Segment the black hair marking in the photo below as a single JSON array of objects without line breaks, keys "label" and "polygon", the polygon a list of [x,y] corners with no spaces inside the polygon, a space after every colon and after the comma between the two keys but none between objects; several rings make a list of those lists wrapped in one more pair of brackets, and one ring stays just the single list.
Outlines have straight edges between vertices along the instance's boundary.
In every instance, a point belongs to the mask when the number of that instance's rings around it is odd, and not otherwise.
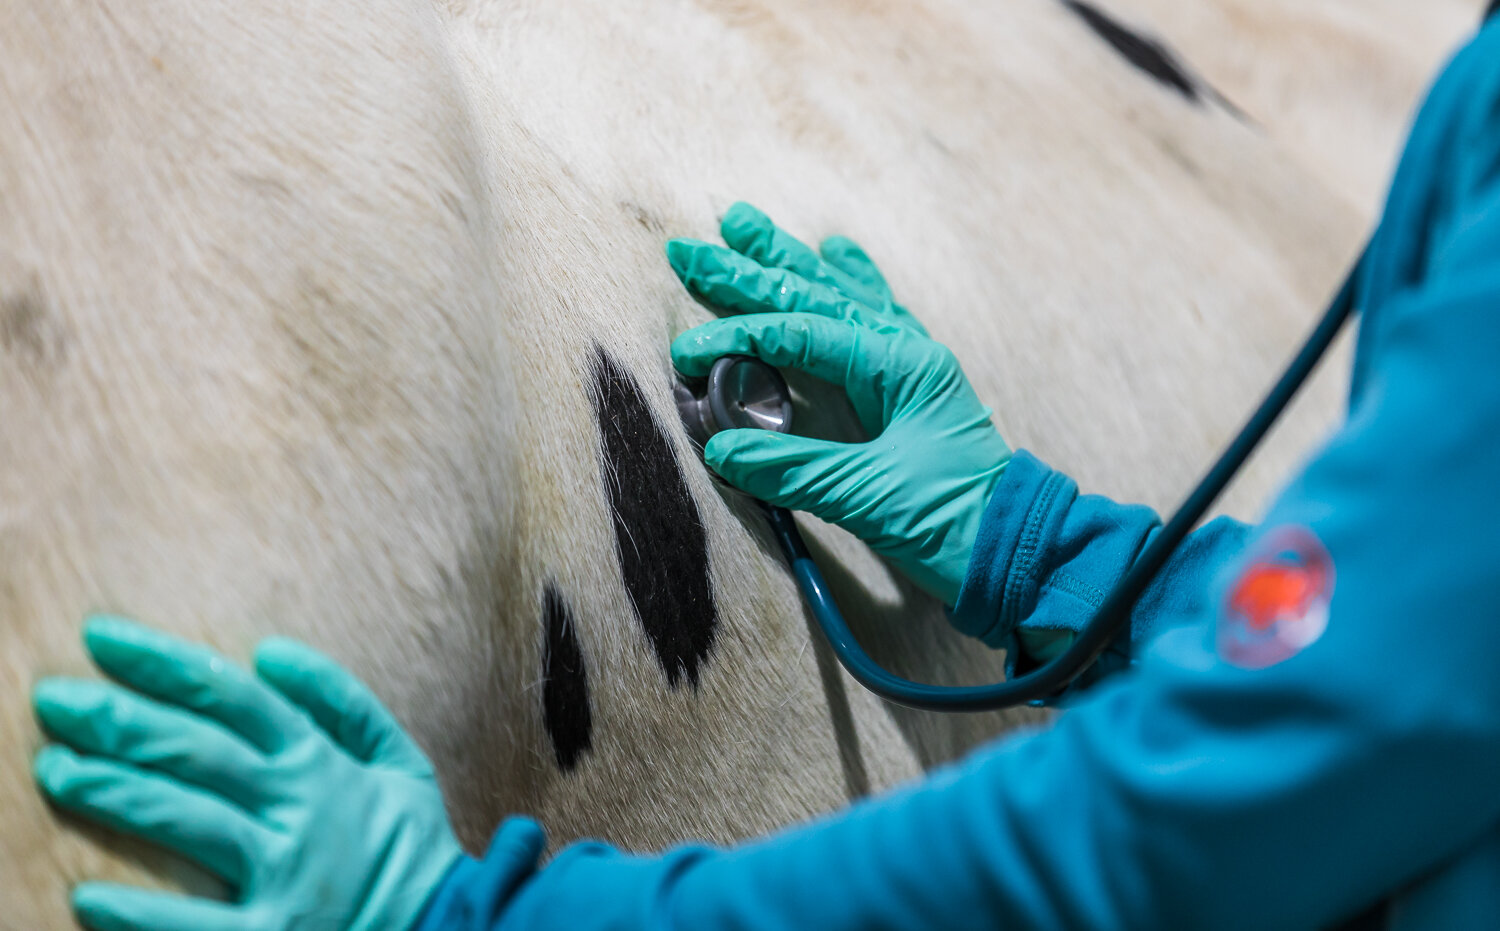
[{"label": "black hair marking", "polygon": [[586,668],[571,607],[553,584],[549,582],[544,591],[544,619],[545,637],[542,703],[544,725],[552,743],[556,760],[561,770],[568,772],[575,768],[585,752],[591,749],[592,719]]},{"label": "black hair marking", "polygon": [[669,686],[676,689],[684,679],[696,689],[702,666],[713,646],[718,620],[709,571],[706,532],[671,443],[651,413],[647,400],[632,375],[597,344],[593,349],[591,394],[599,427],[604,485],[612,514],[623,581],[638,618],[664,670]]},{"label": "black hair marking", "polygon": [[1199,103],[1201,99],[1199,84],[1180,62],[1176,54],[1158,40],[1142,36],[1122,24],[1091,3],[1080,0],[1062,0],[1063,4],[1082,19],[1095,33],[1115,49],[1131,64],[1162,84],[1181,93],[1190,102]]}]

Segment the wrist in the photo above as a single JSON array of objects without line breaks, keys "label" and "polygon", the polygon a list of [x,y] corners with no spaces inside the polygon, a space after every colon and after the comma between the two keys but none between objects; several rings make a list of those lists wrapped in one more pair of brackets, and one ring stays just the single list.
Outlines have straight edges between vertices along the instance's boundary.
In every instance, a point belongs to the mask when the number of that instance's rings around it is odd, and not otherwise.
[{"label": "wrist", "polygon": [[414,920],[406,926],[412,931],[437,931],[449,923],[447,917],[452,911],[456,899],[471,885],[481,868],[481,861],[459,850],[452,858],[446,869],[439,874],[440,879],[427,890],[423,903]]},{"label": "wrist", "polygon": [[1014,649],[1011,634],[1032,596],[1041,541],[1051,530],[1058,513],[1055,506],[1069,480],[1024,451],[1017,451],[1008,463],[984,507],[958,596],[948,616],[958,631],[982,640],[993,648]]},{"label": "wrist", "polygon": [[937,579],[935,595],[946,605],[951,607],[957,604],[974,558],[975,549],[991,503],[1000,484],[1010,460],[1009,454],[975,478],[968,489],[955,502],[956,513],[948,523],[947,539],[934,568]]},{"label": "wrist", "polygon": [[410,926],[413,931],[467,931],[471,929],[489,929],[496,926],[502,913],[506,913],[518,891],[536,873],[538,861],[545,846],[545,834],[536,822],[526,817],[510,817],[499,827],[482,860],[460,854],[432,891],[418,920]]}]

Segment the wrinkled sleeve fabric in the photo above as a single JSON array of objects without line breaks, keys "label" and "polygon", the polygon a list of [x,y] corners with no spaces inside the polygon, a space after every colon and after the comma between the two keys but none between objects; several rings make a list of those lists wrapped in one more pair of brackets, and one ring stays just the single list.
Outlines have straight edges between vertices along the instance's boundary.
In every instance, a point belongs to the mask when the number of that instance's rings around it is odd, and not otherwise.
[{"label": "wrinkled sleeve fabric", "polygon": [[[1081,495],[1075,482],[1025,450],[1016,453],[989,502],[960,595],[949,617],[959,630],[1007,652],[1007,674],[1014,677],[1036,659],[1025,655],[1022,634],[1077,634],[1163,525],[1157,513],[1146,506],[1120,504],[1099,495]],[[1132,609],[1130,629],[1109,649],[1088,681],[1120,668],[1163,628],[1201,616],[1210,577],[1242,549],[1250,527],[1222,516],[1194,531],[1177,549]]]},{"label": "wrinkled sleeve fabric", "polygon": [[[728,849],[688,847],[653,856],[628,856],[597,844],[574,844],[520,884],[499,914],[434,926],[459,931],[570,929],[776,929],[1163,928],[1314,928],[1326,926],[1479,847],[1500,821],[1500,501],[1500,372],[1500,31],[1492,28],[1457,61],[1423,110],[1372,251],[1353,402],[1348,421],[1279,498],[1188,622],[1156,636],[1133,668],[1097,686],[1045,731],[1002,741],[911,787],[771,838]],[[1291,528],[1327,553],[1325,622],[1286,655],[1251,668],[1231,663],[1215,644],[1246,621],[1227,597]]]},{"label": "wrinkled sleeve fabric", "polygon": [[1304,527],[1327,548],[1337,571],[1324,635],[1276,665],[1254,670],[1231,666],[1214,651],[1215,610],[1154,640],[1134,669],[1100,685],[1046,731],[995,745],[911,788],[775,837],[732,849],[685,848],[650,857],[627,856],[595,843],[572,846],[523,884],[492,925],[441,925],[455,929],[849,929],[1316,927],[1342,918],[1474,842],[1500,815],[1500,677],[1493,675],[1500,644],[1499,498],[1491,487],[1500,470],[1500,384],[1491,361],[1500,342],[1500,274],[1402,298],[1404,324],[1391,330],[1385,358],[1346,427],[1274,506],[1266,525]]},{"label": "wrinkled sleeve fabric", "polygon": [[544,841],[543,829],[533,820],[523,817],[510,817],[497,829],[483,858],[462,857],[452,867],[427,904],[412,931],[476,931],[493,928],[499,916],[508,905],[518,886],[535,872]]}]

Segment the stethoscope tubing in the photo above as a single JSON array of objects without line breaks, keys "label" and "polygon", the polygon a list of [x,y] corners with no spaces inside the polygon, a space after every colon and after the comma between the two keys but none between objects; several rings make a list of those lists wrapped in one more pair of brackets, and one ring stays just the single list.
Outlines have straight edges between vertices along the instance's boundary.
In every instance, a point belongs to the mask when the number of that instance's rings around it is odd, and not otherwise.
[{"label": "stethoscope tubing", "polygon": [[1307,340],[1230,444],[1111,591],[1070,645],[1060,654],[1034,670],[1005,681],[981,686],[943,686],[914,682],[889,672],[870,657],[854,636],[796,526],[793,516],[784,508],[764,505],[772,528],[814,618],[840,662],[857,682],[886,700],[923,711],[978,712],[1056,700],[1074,679],[1083,674],[1128,626],[1132,607],[1177,547],[1213,505],[1314,370],[1355,310],[1357,283],[1365,259],[1362,254]]}]

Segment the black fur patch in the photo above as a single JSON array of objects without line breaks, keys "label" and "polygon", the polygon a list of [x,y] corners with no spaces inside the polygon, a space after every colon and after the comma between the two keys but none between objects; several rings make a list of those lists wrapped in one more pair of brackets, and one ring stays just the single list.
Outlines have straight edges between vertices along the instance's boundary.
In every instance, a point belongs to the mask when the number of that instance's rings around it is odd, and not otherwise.
[{"label": "black fur patch", "polygon": [[1118,22],[1097,7],[1083,0],[1062,0],[1063,4],[1075,13],[1096,33],[1133,65],[1164,85],[1177,91],[1193,103],[1201,101],[1198,84],[1180,63],[1174,53],[1157,40],[1141,36]]},{"label": "black fur patch", "polygon": [[607,499],[611,507],[623,580],[637,615],[673,689],[684,679],[696,688],[701,667],[712,648],[718,621],[710,580],[705,529],[669,440],[653,417],[641,389],[632,376],[601,348],[593,347],[592,397],[599,427]]},{"label": "black fur patch", "polygon": [[570,606],[550,582],[545,588],[544,601],[545,648],[542,699],[544,724],[552,743],[559,767],[566,772],[575,768],[583,754],[591,748],[592,721],[586,668]]},{"label": "black fur patch", "polygon": [[1500,0],[1491,0],[1484,14],[1484,20],[1486,21],[1498,11],[1500,11]]}]

